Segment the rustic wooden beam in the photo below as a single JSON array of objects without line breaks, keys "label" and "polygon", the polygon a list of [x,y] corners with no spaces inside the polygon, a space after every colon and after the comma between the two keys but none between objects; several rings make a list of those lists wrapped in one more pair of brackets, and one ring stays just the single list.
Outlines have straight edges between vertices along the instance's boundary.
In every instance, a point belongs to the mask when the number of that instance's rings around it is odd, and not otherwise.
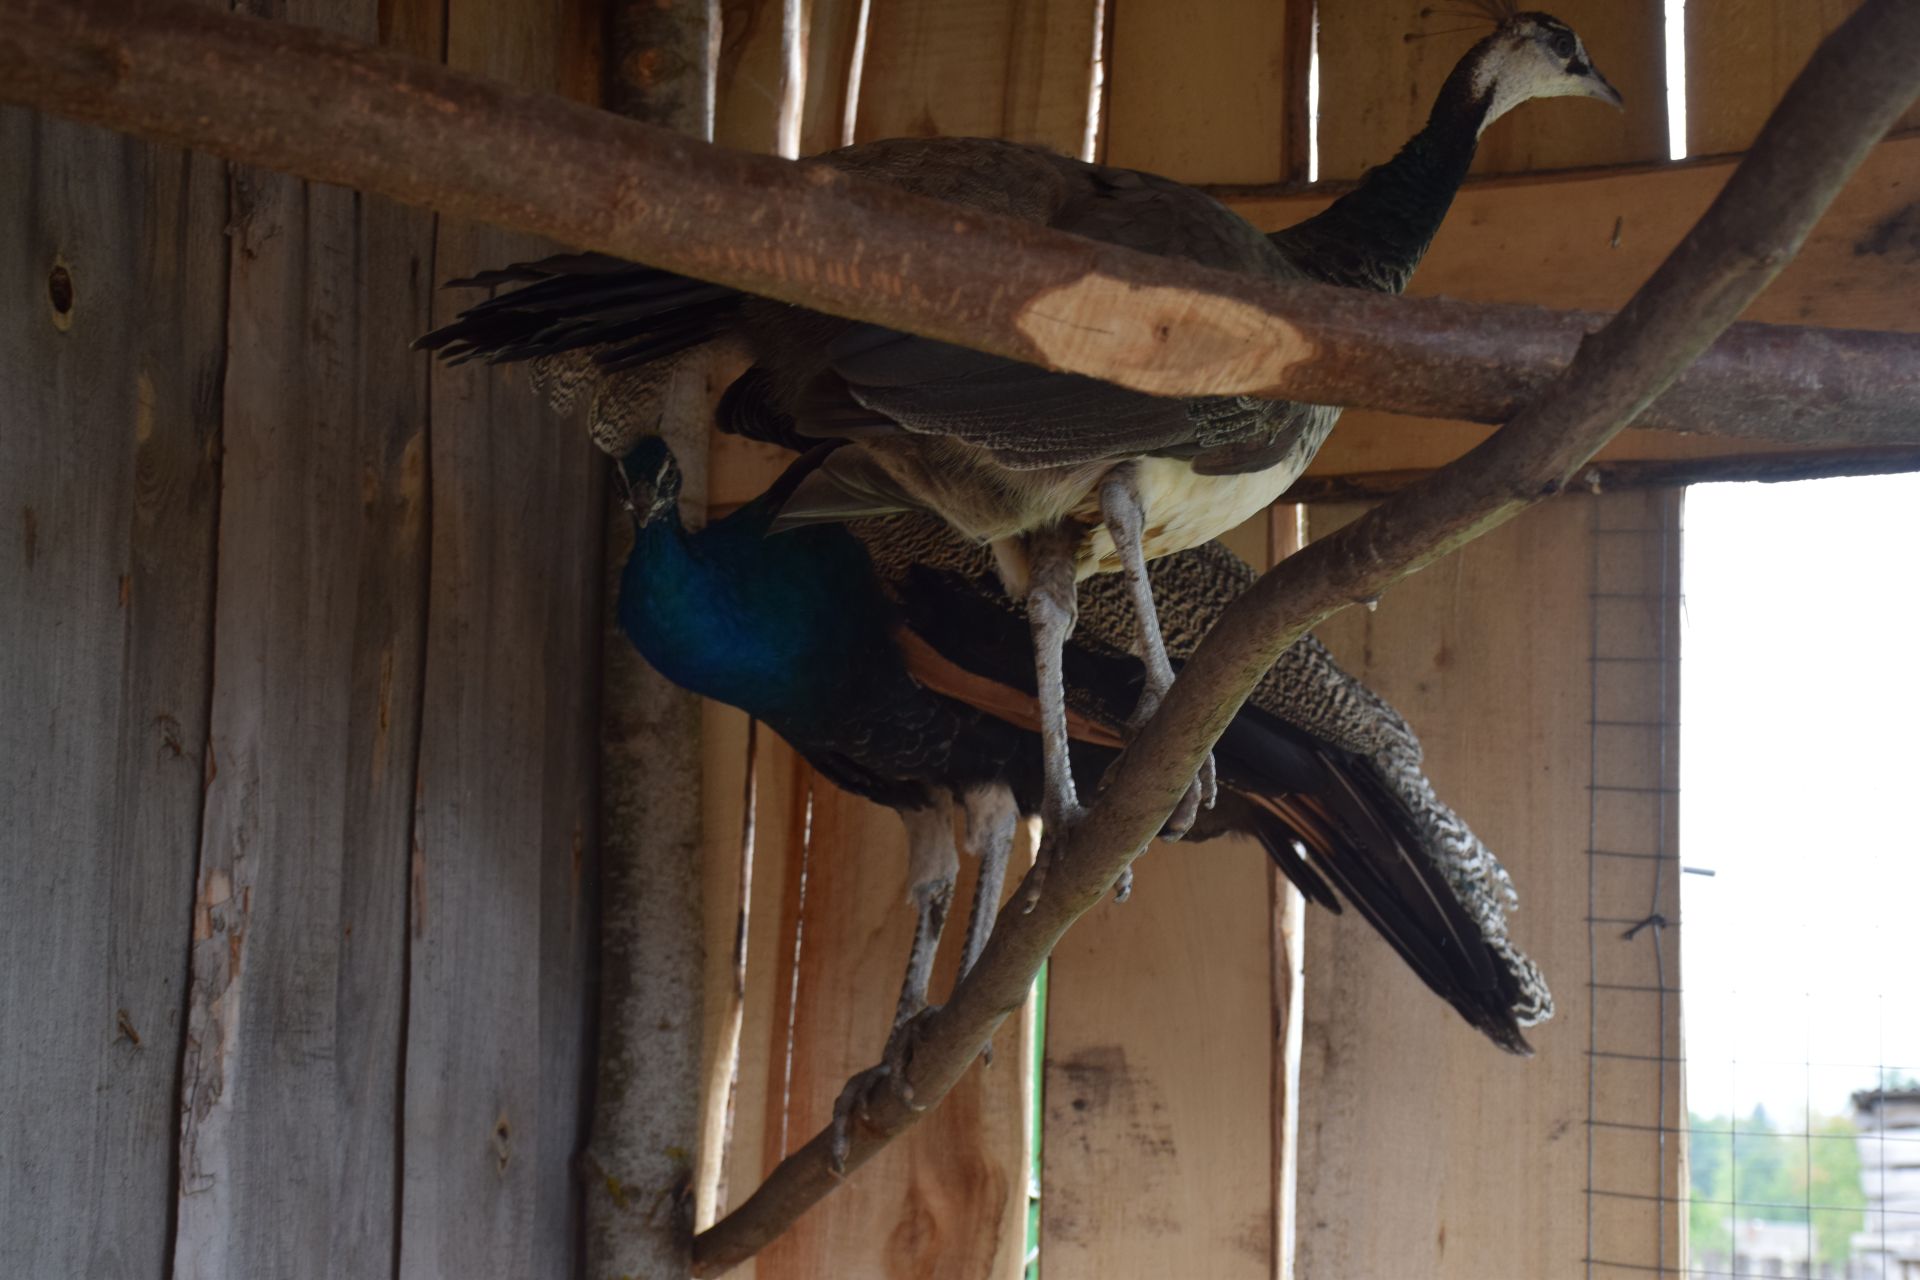
[{"label": "rustic wooden beam", "polygon": [[[1504,421],[1560,374],[1601,315],[1407,298],[1243,278],[920,199],[814,166],[727,151],[577,104],[525,93],[327,33],[217,12],[185,0],[0,0],[0,99],[542,235],[778,298],[1164,394],[1258,394],[1487,422]],[[1920,444],[1920,336],[1742,325],[1655,406],[1642,424],[1801,444]]]},{"label": "rustic wooden beam", "polygon": [[[1591,462],[1576,473],[1567,488],[1605,492],[1723,482],[1774,482],[1878,475],[1920,470],[1920,448],[1891,447],[1817,450],[1663,459],[1630,459]],[[1282,496],[1282,502],[1304,504],[1378,501],[1407,489],[1433,475],[1431,468],[1303,476]]]},{"label": "rustic wooden beam", "polygon": [[[876,1088],[851,1136],[846,1167],[856,1168],[935,1104],[971,1064],[980,1045],[1022,1000],[1045,957],[1073,921],[1104,898],[1120,874],[1162,827],[1199,765],[1254,686],[1287,646],[1319,622],[1350,605],[1376,598],[1393,583],[1564,488],[1592,457],[1686,368],[1778,273],[1867,152],[1920,91],[1920,7],[1909,0],[1868,0],[1816,53],[1720,197],[1614,322],[1592,338],[1551,388],[1489,441],[1339,531],[1284,560],[1231,606],[1185,667],[1165,703],[1111,770],[1101,796],[1056,859],[1032,912],[1004,911],[983,956],[944,1007],[920,1023],[901,1086]],[[754,1197],[695,1241],[696,1274],[713,1276],[748,1257],[838,1184],[824,1132],[777,1167]]]},{"label": "rustic wooden beam", "polygon": [[[632,514],[611,502],[605,514],[602,665],[599,1038],[583,1186],[584,1270],[587,1280],[686,1275],[694,1226],[696,1160],[703,1155],[704,954],[701,699],[655,671],[626,639],[618,619],[619,582],[635,536]],[[717,0],[619,0],[608,14],[610,52],[605,93],[609,106],[625,116],[702,141],[712,137],[720,14]],[[659,431],[683,461],[683,512],[695,528],[705,521],[710,403],[705,370],[697,361],[678,370],[659,390]]]}]

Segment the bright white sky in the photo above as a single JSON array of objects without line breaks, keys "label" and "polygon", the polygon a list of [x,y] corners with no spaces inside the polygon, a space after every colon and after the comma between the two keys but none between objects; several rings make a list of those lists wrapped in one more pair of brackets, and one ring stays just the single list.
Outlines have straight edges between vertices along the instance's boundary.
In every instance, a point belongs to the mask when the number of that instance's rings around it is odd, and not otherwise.
[{"label": "bright white sky", "polygon": [[1920,474],[1784,484],[1701,485],[1687,491],[1684,520],[1681,803],[1682,863],[1718,873],[1682,878],[1682,951],[1688,1094],[1692,1111],[1705,1115],[1749,1112],[1758,1101],[1779,1121],[1799,1121],[1808,1105],[1826,1115],[1843,1114],[1850,1090],[1876,1085],[1878,1065],[1920,1076],[1920,785]]}]

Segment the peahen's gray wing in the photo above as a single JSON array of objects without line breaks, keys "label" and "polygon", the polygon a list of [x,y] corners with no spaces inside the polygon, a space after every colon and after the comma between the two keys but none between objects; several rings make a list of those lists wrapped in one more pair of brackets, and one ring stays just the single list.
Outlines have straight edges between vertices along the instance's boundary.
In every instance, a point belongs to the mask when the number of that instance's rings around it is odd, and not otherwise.
[{"label": "peahen's gray wing", "polygon": [[[826,336],[823,365],[806,385],[788,387],[789,407],[803,432],[820,437],[861,436],[889,430],[950,437],[987,450],[1003,465],[1019,470],[1154,453],[1198,458],[1202,471],[1255,470],[1277,461],[1304,427],[1305,407],[1244,397],[1161,398],[1082,376],[1060,373],[876,326],[855,324]],[[961,205],[1018,216],[1097,241],[1237,272],[1297,277],[1290,261],[1244,219],[1200,191],[1154,175],[1086,163],[1036,149],[981,139],[927,139],[868,144],[821,157],[821,162]],[[998,183],[1013,174],[1018,198],[1009,198]]]},{"label": "peahen's gray wing", "polygon": [[[1320,439],[1331,409],[1243,397],[1165,398],[743,295],[733,290],[591,253],[560,255],[458,283],[509,287],[419,341],[451,360],[536,361],[544,384],[592,399],[596,438],[616,453],[629,444],[638,412],[617,402],[665,381],[660,370],[727,338],[746,340],[759,375],[735,390],[720,426],[789,443],[903,432],[943,437],[985,450],[1006,468],[1028,469],[1154,454],[1187,457],[1203,473],[1259,470],[1283,460],[1303,438]],[[1098,241],[1238,272],[1297,277],[1300,269],[1250,224],[1202,192],[1156,176],[1086,163],[994,138],[890,139],[851,147],[809,160],[951,204],[1031,221]]]}]

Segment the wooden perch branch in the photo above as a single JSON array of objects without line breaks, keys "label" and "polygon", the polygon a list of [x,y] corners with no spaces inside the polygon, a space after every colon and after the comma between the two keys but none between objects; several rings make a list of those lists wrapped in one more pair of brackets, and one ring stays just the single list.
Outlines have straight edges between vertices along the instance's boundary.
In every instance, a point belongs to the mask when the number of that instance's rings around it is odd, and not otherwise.
[{"label": "wooden perch branch", "polygon": [[[1166,394],[1260,393],[1428,416],[1503,422],[1545,388],[1604,317],[1520,307],[1405,298],[1243,278],[911,197],[817,167],[727,151],[577,104],[522,92],[328,33],[222,13],[189,0],[0,0],[0,99],[549,237],[805,305]],[[1643,425],[1804,444],[1920,444],[1920,336],[1741,325],[1642,418]]]},{"label": "wooden perch branch", "polygon": [[[1674,488],[1703,483],[1744,481],[1773,483],[1813,479],[1871,476],[1920,471],[1920,447],[1888,447],[1731,454],[1678,458],[1626,459],[1590,462],[1575,474],[1567,488],[1607,493],[1650,488]],[[1432,468],[1303,476],[1282,495],[1281,502],[1299,504],[1371,502],[1397,494],[1432,475]]]},{"label": "wooden perch branch", "polygon": [[[1583,344],[1575,361],[1544,395],[1482,446],[1338,532],[1285,560],[1231,606],[1185,668],[1162,707],[1115,766],[1100,797],[1051,871],[1033,912],[1004,911],[983,956],[943,1009],[926,1020],[905,1073],[916,1103],[937,1103],[971,1064],[980,1045],[1025,996],[1040,965],[1072,921],[1102,899],[1121,871],[1157,833],[1201,761],[1264,672],[1295,639],[1339,609],[1377,596],[1394,582],[1553,494],[1688,365],[1779,272],[1869,149],[1920,91],[1920,5],[1908,0],[1868,0],[1818,51],[1714,205],[1614,322]],[[824,1132],[778,1166],[750,1200],[695,1240],[696,1275],[716,1275],[756,1252],[835,1185]],[[866,1124],[854,1124],[847,1166],[860,1164],[919,1118],[898,1092],[884,1089],[874,1097]]]}]

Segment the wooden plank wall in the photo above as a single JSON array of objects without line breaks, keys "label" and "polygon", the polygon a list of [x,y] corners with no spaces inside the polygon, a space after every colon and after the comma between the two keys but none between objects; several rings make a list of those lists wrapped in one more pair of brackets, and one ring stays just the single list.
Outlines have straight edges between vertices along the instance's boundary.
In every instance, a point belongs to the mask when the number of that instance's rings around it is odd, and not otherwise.
[{"label": "wooden plank wall", "polygon": [[1305,98],[1301,80],[1308,51],[1310,6],[1263,0],[1231,0],[1196,6],[1175,0],[1115,0],[1101,157],[1107,163],[1161,173],[1192,183],[1271,183],[1305,177]]},{"label": "wooden plank wall", "polygon": [[[1683,1179],[1674,1147],[1662,1151],[1651,1126],[1681,1124],[1679,1064],[1641,1059],[1679,1053],[1679,1003],[1654,989],[1678,987],[1678,930],[1664,930],[1660,968],[1654,967],[1654,931],[1620,935],[1656,910],[1676,922],[1677,743],[1678,495],[1653,493],[1564,499],[1538,509],[1388,591],[1376,612],[1349,610],[1318,630],[1346,667],[1397,706],[1421,735],[1434,786],[1509,867],[1521,898],[1513,936],[1543,969],[1556,996],[1557,1016],[1529,1034],[1538,1054],[1528,1061],[1500,1055],[1428,993],[1354,918],[1314,919],[1308,930],[1297,1272],[1307,1280],[1363,1275],[1584,1277],[1590,1238],[1596,1259],[1652,1269],[1663,1242],[1665,1267],[1678,1270],[1683,1256],[1678,1208],[1632,1197],[1678,1194]],[[1312,533],[1322,537],[1358,509],[1322,506],[1311,510]]]},{"label": "wooden plank wall", "polygon": [[[590,445],[547,414],[515,371],[433,367],[430,459],[433,499],[424,686],[412,883],[400,1274],[572,1275],[575,1264],[577,1197],[574,1163],[583,1132],[589,926],[585,897],[595,839],[602,470]],[[450,5],[444,37],[448,64],[528,87],[590,100],[598,96],[597,6],[585,0],[552,5],[504,1]],[[545,247],[524,237],[441,219],[432,272],[443,279],[539,253]],[[462,300],[436,292],[434,321],[449,319]]]},{"label": "wooden plank wall", "polygon": [[[1,451],[12,539],[0,561],[3,753],[11,765],[0,785],[0,900],[16,926],[3,931],[9,1159],[0,1173],[0,1270],[9,1275],[571,1275],[587,1023],[588,882],[594,871],[600,478],[588,445],[546,418],[514,376],[432,370],[406,343],[452,303],[434,296],[435,279],[539,248],[346,192],[247,171],[8,110],[0,116],[7,183]],[[596,10],[507,0],[292,0],[256,8],[581,98],[597,93]]]},{"label": "wooden plank wall", "polygon": [[[396,1115],[405,1017],[405,885],[413,814],[426,556],[427,370],[395,340],[427,319],[429,283],[413,264],[432,260],[433,218],[274,174],[234,173],[218,566],[213,639],[213,697],[184,1062],[176,1275],[203,1277],[262,1272],[367,1274],[390,1264],[395,1248]],[[372,38],[376,15],[370,5],[337,2],[289,5],[282,17]],[[317,1171],[313,1182],[284,1175],[290,1167]]]},{"label": "wooden plank wall", "polygon": [[858,106],[856,140],[905,136],[992,136],[1041,143],[1070,155],[1084,154],[1101,8],[1090,0],[973,0],[960,4],[907,0],[873,4]]},{"label": "wooden plank wall", "polygon": [[[1691,155],[1717,155],[1744,151],[1820,40],[1856,8],[1860,0],[1688,0],[1685,12],[1688,87],[1687,152]],[[1902,120],[1902,128],[1920,128],[1920,107],[1915,108]]]},{"label": "wooden plank wall", "polygon": [[0,1160],[0,1274],[156,1278],[168,1272],[177,1127],[175,1107],[207,726],[225,309],[226,170],[219,163],[9,108],[0,111],[0,339],[0,760],[0,1025],[5,1027],[0,1099],[6,1157]]}]

